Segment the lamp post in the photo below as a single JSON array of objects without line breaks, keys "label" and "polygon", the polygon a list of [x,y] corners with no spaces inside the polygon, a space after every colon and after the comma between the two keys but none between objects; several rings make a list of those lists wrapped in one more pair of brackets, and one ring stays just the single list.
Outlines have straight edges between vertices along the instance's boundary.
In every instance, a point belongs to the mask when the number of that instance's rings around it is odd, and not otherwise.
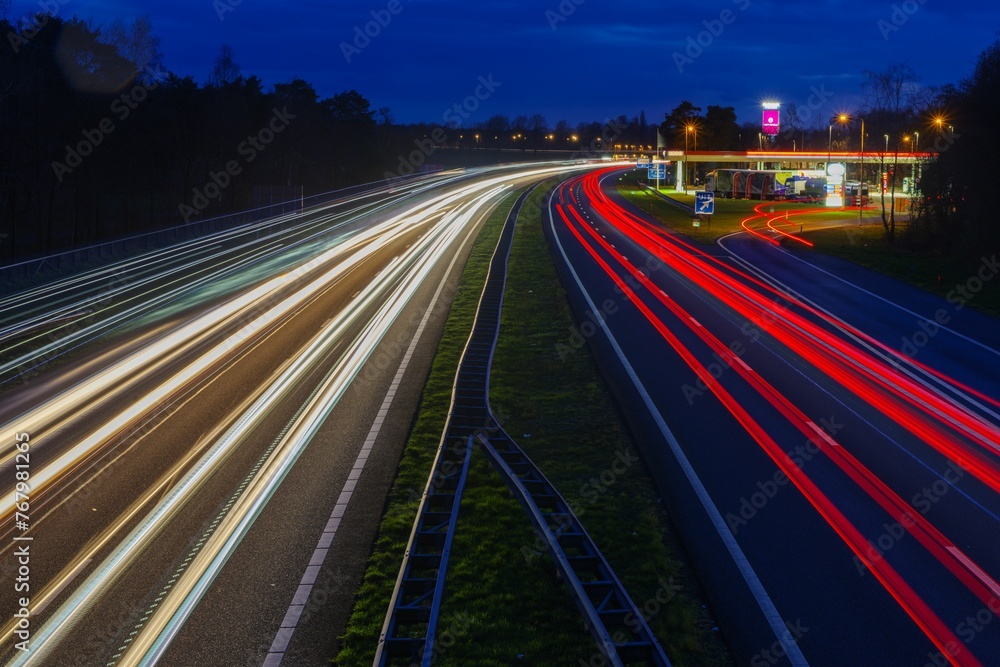
[{"label": "lamp post", "polygon": [[687,189],[689,170],[689,142],[688,138],[692,128],[691,124],[685,127],[685,158],[684,181],[684,192],[686,193]]},{"label": "lamp post", "polygon": [[919,157],[915,154],[919,152],[919,143],[920,133],[915,130],[914,151],[914,161],[912,175],[914,182],[912,188],[915,195],[917,192],[917,183],[920,177],[920,168]]},{"label": "lamp post", "polygon": [[860,166],[859,189],[859,226],[863,224],[863,207],[864,201],[863,192],[864,152],[865,126],[865,122],[863,118],[860,118],[861,122],[860,153]]},{"label": "lamp post", "polygon": [[885,142],[885,149],[883,155],[882,163],[884,170],[881,178],[882,182],[880,185],[883,196],[883,203],[884,201],[884,194],[887,187],[887,178],[888,172],[887,165],[889,142],[889,134],[884,134]]},{"label": "lamp post", "polygon": [[[690,166],[690,162],[688,154],[688,135],[693,132],[694,136],[694,146],[697,151],[697,127],[693,124],[688,124],[685,128],[685,158],[688,163],[688,167],[684,170],[688,172]],[[689,173],[686,173],[685,176],[686,183],[685,184],[685,193],[687,190],[687,184],[690,182]]]}]

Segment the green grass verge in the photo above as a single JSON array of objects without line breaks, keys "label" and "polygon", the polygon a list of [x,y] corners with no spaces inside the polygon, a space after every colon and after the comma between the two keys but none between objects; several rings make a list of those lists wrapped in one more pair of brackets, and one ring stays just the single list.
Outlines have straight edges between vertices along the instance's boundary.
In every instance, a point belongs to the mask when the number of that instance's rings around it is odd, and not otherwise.
[{"label": "green grass verge", "polygon": [[[863,227],[855,226],[809,232],[805,236],[815,244],[814,250],[843,258],[942,296],[946,296],[960,286],[966,286],[969,280],[977,275],[982,259],[952,255],[932,255],[925,252],[910,251],[899,243],[892,245],[888,244],[881,224],[867,224]],[[967,301],[967,305],[996,316],[1000,316],[1000,280],[995,279],[982,283],[982,289]],[[905,224],[901,226],[897,222],[897,233],[905,232]]]},{"label": "green grass verge", "polygon": [[491,401],[507,429],[577,511],[583,523],[629,591],[636,604],[650,612],[649,623],[663,643],[674,665],[728,665],[728,655],[698,599],[698,589],[683,563],[664,509],[657,498],[647,469],[637,458],[625,468],[622,453],[637,452],[588,348],[571,351],[570,338],[575,321],[543,235],[541,205],[544,191],[535,191],[521,216],[513,244],[501,330],[492,373]]},{"label": "green grass verge", "polygon": [[[944,256],[908,250],[902,243],[891,245],[886,242],[882,226],[870,222],[880,214],[873,210],[866,211],[866,226],[857,227],[857,210],[830,210],[817,204],[815,213],[793,217],[791,232],[800,233],[795,225],[804,225],[803,236],[815,244],[813,251],[835,255],[945,297],[974,278],[982,265],[982,259],[954,255]],[[742,229],[741,221],[754,214],[753,208],[761,202],[755,201],[717,199],[716,212],[710,223],[702,222],[701,227],[693,228],[692,217],[656,197],[653,193],[638,188],[639,177],[629,174],[618,183],[618,190],[626,199],[673,230],[702,243],[713,243],[719,238]],[[965,303],[969,306],[995,316],[1000,316],[1000,279],[983,282],[983,288]],[[778,212],[791,208],[799,209],[809,206],[800,202],[774,202],[764,210]],[[693,207],[695,196],[672,192],[667,188],[661,188],[662,193]],[[816,225],[831,225],[847,219],[853,223],[815,230]],[[905,233],[906,223],[897,223],[897,234]],[[757,228],[764,226],[759,220],[752,224]]]},{"label": "green grass verge", "polygon": [[[665,514],[642,464],[625,457],[628,465],[614,463],[620,452],[635,452],[590,355],[583,349],[560,360],[557,345],[566,342],[574,321],[542,234],[540,204],[545,187],[533,193],[521,216],[512,251],[500,338],[495,358],[491,393],[493,407],[511,433],[580,513],[581,518],[638,604],[647,608],[650,622],[676,665],[715,666],[731,663],[698,597],[698,588],[678,556]],[[440,626],[443,646],[436,665],[589,664],[597,651],[548,555],[540,552],[527,517],[481,453],[477,449],[460,511]],[[509,198],[487,222],[466,268],[425,389],[419,414],[406,448],[336,665],[371,665],[375,646],[417,507],[417,491],[423,488],[445,420],[455,368],[471,325],[488,262],[511,202]]]},{"label": "green grass verge", "polygon": [[[639,189],[639,177],[627,173],[618,183],[618,190],[627,200],[671,229],[701,243],[710,244],[722,237],[742,230],[741,221],[758,214],[753,209],[762,202],[753,200],[716,199],[715,214],[702,221],[699,227],[693,226],[693,216],[678,209],[646,189]],[[779,212],[789,209],[816,208],[814,213],[794,218],[796,224],[826,223],[851,217],[851,213],[840,210],[831,210],[820,204],[812,205],[801,202],[771,202],[764,210],[768,212]],[[661,187],[662,194],[689,206],[694,206],[694,195],[673,192],[672,188]],[[764,227],[764,220],[757,220],[752,223],[755,228]]]},{"label": "green grass verge", "polygon": [[421,405],[402,456],[368,565],[336,661],[337,665],[371,665],[376,645],[401,562],[402,557],[444,426],[450,402],[456,367],[469,335],[489,264],[508,212],[517,196],[511,195],[488,219],[474,244],[466,267],[458,286],[421,399]]}]

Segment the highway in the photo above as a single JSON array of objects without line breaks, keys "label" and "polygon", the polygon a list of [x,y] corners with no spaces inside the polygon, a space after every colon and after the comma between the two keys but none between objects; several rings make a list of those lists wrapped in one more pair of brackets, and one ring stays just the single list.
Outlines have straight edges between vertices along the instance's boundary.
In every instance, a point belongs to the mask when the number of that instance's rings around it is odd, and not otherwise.
[{"label": "highway", "polygon": [[995,320],[968,309],[983,281],[995,279],[1000,268],[991,257],[948,299],[942,299],[834,258],[818,256],[801,244],[765,230],[761,239],[741,232],[713,246],[695,245],[655,222],[616,193],[614,185],[621,172],[610,168],[570,179],[552,197],[547,231],[559,271],[586,337],[634,432],[739,665],[1000,665],[1000,365],[1000,331]]},{"label": "highway", "polygon": [[0,494],[0,572],[24,587],[0,597],[2,652],[7,665],[322,665],[332,658],[337,631],[344,627],[447,310],[472,243],[487,215],[514,189],[581,166],[550,165],[451,173],[416,180],[159,250],[0,298]]}]

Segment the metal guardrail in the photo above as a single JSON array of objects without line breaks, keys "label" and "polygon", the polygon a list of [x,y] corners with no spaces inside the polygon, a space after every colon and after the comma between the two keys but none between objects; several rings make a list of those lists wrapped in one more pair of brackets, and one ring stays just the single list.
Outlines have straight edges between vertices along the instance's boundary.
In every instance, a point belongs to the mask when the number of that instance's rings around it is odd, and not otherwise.
[{"label": "metal guardrail", "polygon": [[[16,280],[22,280],[47,271],[68,271],[82,263],[107,263],[134,253],[152,250],[176,243],[208,236],[265,220],[294,213],[305,213],[316,207],[331,204],[342,198],[373,191],[386,186],[387,181],[375,181],[306,197],[301,197],[260,207],[114,239],[45,255],[32,257],[5,264],[0,264],[0,284]],[[407,181],[409,177],[400,180]]]},{"label": "metal guardrail", "polygon": [[695,217],[696,213],[694,208],[668,196],[645,184],[640,184],[640,188],[643,189],[648,190],[656,196],[668,203],[690,215]]},{"label": "metal guardrail", "polygon": [[501,430],[488,438],[481,434],[477,436],[477,440],[516,498],[525,510],[545,545],[608,665],[615,666],[643,664],[670,667],[669,660],[647,623],[644,615],[635,604],[567,502],[506,432]]},{"label": "metal guardrail", "polygon": [[497,428],[486,403],[491,362],[499,330],[500,314],[506,278],[506,268],[516,219],[530,189],[518,198],[510,212],[493,255],[471,332],[457,369],[448,418],[418,511],[383,626],[373,665],[380,666],[397,664],[429,666],[433,658],[437,623],[454,526],[471,450],[472,437],[478,432]]},{"label": "metal guardrail", "polygon": [[489,405],[489,375],[497,339],[506,280],[506,268],[517,218],[533,187],[520,196],[508,216],[489,269],[472,330],[457,370],[447,424],[419,507],[377,647],[374,667],[398,664],[430,666],[434,659],[437,624],[453,534],[471,455],[473,439],[477,440],[548,545],[548,550],[608,665],[642,664],[669,667],[669,661],[641,613],[562,496],[498,424]]}]

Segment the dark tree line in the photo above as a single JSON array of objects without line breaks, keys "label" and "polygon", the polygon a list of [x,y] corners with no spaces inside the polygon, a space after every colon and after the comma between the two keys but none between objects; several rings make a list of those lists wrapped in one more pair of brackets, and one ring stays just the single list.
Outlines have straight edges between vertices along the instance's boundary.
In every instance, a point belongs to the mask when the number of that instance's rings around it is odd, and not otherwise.
[{"label": "dark tree line", "polygon": [[909,231],[910,242],[942,250],[953,250],[978,257],[1000,250],[1000,232],[996,204],[996,160],[1000,147],[1000,128],[997,123],[997,111],[1000,107],[1000,40],[981,53],[971,77],[957,86],[946,86],[939,96],[940,111],[939,122],[931,124],[932,132],[929,147],[940,152],[938,160],[924,168],[920,186],[924,197],[920,214]]},{"label": "dark tree line", "polygon": [[267,92],[258,78],[241,76],[230,50],[224,49],[207,86],[162,70],[157,41],[146,18],[129,25],[117,23],[105,29],[81,20],[40,15],[14,24],[0,19],[0,164],[0,260],[47,252],[270,203],[273,192],[318,193],[381,177],[375,113],[366,99],[353,90],[322,100],[308,82],[297,80],[277,85]]},{"label": "dark tree line", "polygon": [[621,115],[601,122],[584,122],[573,124],[561,119],[552,126],[542,114],[509,116],[504,114],[495,114],[483,120],[446,115],[440,123],[421,123],[394,125],[390,114],[383,115],[378,125],[379,147],[393,155],[384,177],[389,178],[408,175],[418,170],[441,166],[494,164],[503,161],[580,158],[591,159],[612,155],[653,154],[657,149],[656,127],[647,123],[644,112],[634,116]]}]

